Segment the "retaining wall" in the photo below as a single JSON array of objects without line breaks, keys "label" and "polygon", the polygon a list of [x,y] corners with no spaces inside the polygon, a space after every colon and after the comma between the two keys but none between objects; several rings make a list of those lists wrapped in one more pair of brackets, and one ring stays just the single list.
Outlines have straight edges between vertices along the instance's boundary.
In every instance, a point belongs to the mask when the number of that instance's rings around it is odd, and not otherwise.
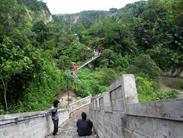
[{"label": "retaining wall", "polygon": [[[22,113],[5,115],[1,115],[0,118],[0,138],[44,138],[53,131],[53,124],[51,119],[51,115],[46,114],[46,111],[42,111],[40,112],[36,112]],[[85,98],[80,100],[72,104],[71,104],[69,108],[63,109],[58,110],[59,120],[59,125],[62,125],[68,118],[69,120],[70,113],[71,113],[80,108],[90,103],[90,98],[92,97],[87,97]]]},{"label": "retaining wall", "polygon": [[129,74],[130,75],[124,75],[118,80],[113,83],[110,87],[108,92],[98,95],[92,98],[90,108],[90,115],[94,123],[95,128],[100,138],[183,138],[183,132],[182,134],[183,126],[183,100],[177,100],[156,102],[141,104],[138,101],[135,80],[134,76]]}]

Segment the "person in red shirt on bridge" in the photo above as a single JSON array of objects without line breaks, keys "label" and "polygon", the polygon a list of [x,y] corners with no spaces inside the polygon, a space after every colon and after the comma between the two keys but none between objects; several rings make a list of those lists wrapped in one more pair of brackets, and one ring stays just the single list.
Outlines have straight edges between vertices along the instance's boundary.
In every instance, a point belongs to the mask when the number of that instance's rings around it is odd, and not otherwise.
[{"label": "person in red shirt on bridge", "polygon": [[102,46],[101,50],[101,54],[105,53],[104,52],[104,48]]},{"label": "person in red shirt on bridge", "polygon": [[73,66],[74,73],[77,73],[78,70],[78,66],[75,62],[74,64],[74,68]]},{"label": "person in red shirt on bridge", "polygon": [[99,48],[99,54],[103,54],[104,50],[104,48]]}]

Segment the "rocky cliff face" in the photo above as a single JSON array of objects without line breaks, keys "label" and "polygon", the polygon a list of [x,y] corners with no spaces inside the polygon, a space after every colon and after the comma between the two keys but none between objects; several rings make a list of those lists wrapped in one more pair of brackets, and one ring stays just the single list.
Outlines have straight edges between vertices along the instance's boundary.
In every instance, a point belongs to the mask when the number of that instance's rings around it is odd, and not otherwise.
[{"label": "rocky cliff face", "polygon": [[17,3],[24,6],[27,13],[27,15],[30,20],[30,21],[34,22],[39,21],[43,21],[44,23],[48,23],[52,21],[53,19],[51,14],[46,4],[47,3],[41,2],[43,1],[33,0],[17,0]]},{"label": "rocky cliff face", "polygon": [[79,13],[73,14],[68,14],[54,15],[54,20],[59,22],[63,22],[71,24],[75,24],[80,22],[86,27],[90,26],[90,25],[96,21],[98,21],[102,20],[108,16],[109,14],[109,12],[107,11],[94,11],[90,10],[92,11],[84,11]]},{"label": "rocky cliff face", "polygon": [[52,21],[53,19],[51,13],[47,10],[42,10],[40,16],[41,20],[45,21],[44,22],[44,23],[48,23]]},{"label": "rocky cliff face", "polygon": [[68,22],[72,24],[74,24],[78,22],[80,18],[80,15],[74,14],[70,14],[72,15],[62,15],[62,17],[60,17],[64,20],[62,21]]},{"label": "rocky cliff face", "polygon": [[28,9],[26,9],[27,13],[27,15],[30,21],[34,22],[38,21],[42,21],[46,24],[52,21],[53,21],[53,19],[51,13],[47,10],[41,9],[43,10],[37,11],[32,11]]}]

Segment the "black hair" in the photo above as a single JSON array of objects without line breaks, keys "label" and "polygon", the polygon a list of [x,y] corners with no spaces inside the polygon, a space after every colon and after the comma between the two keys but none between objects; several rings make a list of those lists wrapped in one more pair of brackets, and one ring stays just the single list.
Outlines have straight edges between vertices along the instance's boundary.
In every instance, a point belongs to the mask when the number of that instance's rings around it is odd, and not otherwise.
[{"label": "black hair", "polygon": [[81,117],[82,115],[82,119],[86,120],[87,116],[88,115],[84,112],[82,112]]},{"label": "black hair", "polygon": [[58,107],[59,100],[55,99],[57,100],[54,100],[53,105],[54,107]]}]

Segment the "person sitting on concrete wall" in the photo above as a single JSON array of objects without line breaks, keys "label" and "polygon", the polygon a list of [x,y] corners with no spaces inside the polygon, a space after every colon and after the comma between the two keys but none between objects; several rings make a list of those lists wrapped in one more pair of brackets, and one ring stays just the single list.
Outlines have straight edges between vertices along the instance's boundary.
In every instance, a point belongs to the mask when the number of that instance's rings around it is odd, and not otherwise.
[{"label": "person sitting on concrete wall", "polygon": [[76,126],[77,124],[77,131],[79,136],[88,136],[92,134],[92,130],[93,124],[89,119],[85,119],[87,118],[87,114],[84,112],[83,111],[81,115],[82,119],[78,119]]}]

